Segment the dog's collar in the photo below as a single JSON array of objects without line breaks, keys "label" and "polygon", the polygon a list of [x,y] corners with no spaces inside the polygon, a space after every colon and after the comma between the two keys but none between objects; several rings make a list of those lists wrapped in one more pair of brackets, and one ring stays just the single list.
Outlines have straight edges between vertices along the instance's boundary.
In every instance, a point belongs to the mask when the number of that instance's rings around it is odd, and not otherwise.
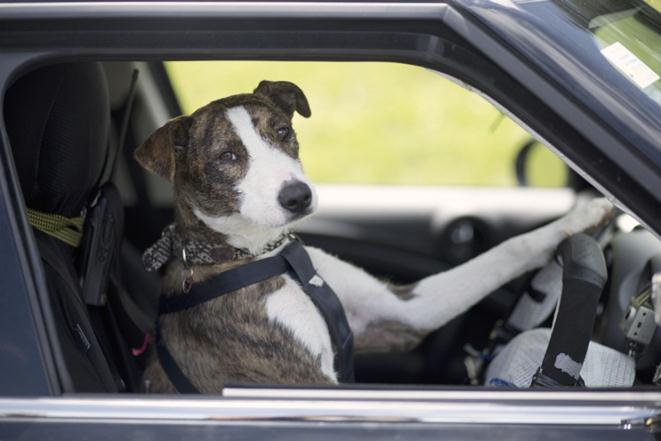
[{"label": "dog's collar", "polygon": [[292,235],[285,233],[281,234],[277,239],[269,243],[258,253],[252,253],[246,249],[233,247],[229,245],[216,246],[207,242],[195,240],[184,240],[176,230],[175,224],[170,224],[164,229],[160,238],[143,253],[142,260],[144,268],[148,271],[157,271],[174,256],[180,256],[186,265],[203,265],[212,264],[224,261],[246,259],[270,252],[281,246]]}]

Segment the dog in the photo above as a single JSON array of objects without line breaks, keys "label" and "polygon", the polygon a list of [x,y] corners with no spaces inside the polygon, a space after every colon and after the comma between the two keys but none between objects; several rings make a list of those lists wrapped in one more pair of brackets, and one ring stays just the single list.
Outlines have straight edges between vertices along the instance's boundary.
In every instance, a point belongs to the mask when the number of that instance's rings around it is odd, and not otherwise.
[{"label": "dog", "polygon": [[[251,94],[240,94],[214,101],[191,114],[170,120],[135,150],[135,159],[148,170],[173,182],[175,226],[182,239],[240,251],[238,258],[218,259],[209,264],[187,264],[179,258],[171,259],[163,278],[162,297],[184,295],[186,281],[197,283],[249,261],[275,255],[289,239],[278,241],[292,223],[313,213],[318,202],[314,187],[304,174],[299,157],[299,145],[291,122],[295,111],[306,118],[311,115],[308,99],[294,83],[262,81]],[[160,316],[161,337],[181,370],[201,393],[220,393],[225,383],[292,384],[336,384],[339,377],[333,366],[334,353],[326,322],[300,286],[286,274],[262,281],[182,312]],[[407,286],[398,286],[379,280],[363,270],[317,248],[305,247],[317,273],[337,294],[353,334],[356,352],[406,350],[415,347],[426,335],[462,313],[503,284],[546,263],[562,239],[602,223],[612,214],[612,205],[604,199],[594,199],[576,207],[565,216],[538,229],[510,239],[462,265]],[[151,392],[176,392],[156,355],[151,354],[144,375]]]}]

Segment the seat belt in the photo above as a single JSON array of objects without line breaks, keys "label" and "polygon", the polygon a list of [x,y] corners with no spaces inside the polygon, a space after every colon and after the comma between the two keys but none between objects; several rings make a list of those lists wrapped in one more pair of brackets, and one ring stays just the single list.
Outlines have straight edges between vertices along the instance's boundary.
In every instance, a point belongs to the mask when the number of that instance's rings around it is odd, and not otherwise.
[{"label": "seat belt", "polygon": [[116,274],[110,273],[110,282],[114,287],[121,306],[132,323],[140,332],[145,333],[151,332],[154,327],[156,317],[151,315],[138,305],[132,296],[126,290]]},{"label": "seat belt", "polygon": [[[136,303],[121,283],[119,270],[124,219],[123,206],[118,189],[109,181],[113,176],[119,153],[123,146],[127,131],[136,90],[138,72],[133,70],[130,87],[122,112],[120,131],[116,149],[110,148],[99,179],[96,185],[98,191],[92,203],[88,206],[82,245],[82,252],[79,257],[80,279],[84,301],[95,318],[94,322],[106,332],[107,344],[113,348],[112,357],[121,362],[121,373],[129,390],[137,390],[139,373],[139,368],[132,356],[129,348],[137,342],[127,342],[127,326],[134,326],[144,333],[152,329],[154,325],[148,326],[149,317]],[[128,317],[128,322],[121,323],[120,317]]]},{"label": "seat belt", "polygon": [[[129,90],[124,106],[117,149],[108,148],[108,156],[103,166],[103,170],[95,186],[98,192],[89,207],[84,229],[84,246],[81,258],[81,283],[83,287],[83,298],[88,305],[101,306],[106,304],[105,289],[108,283],[109,275],[113,270],[114,259],[119,259],[121,242],[123,233],[123,206],[118,190],[109,182],[113,175],[116,167],[117,159],[125,141],[136,91],[138,71],[133,70]],[[111,150],[117,151],[111,156]]]},{"label": "seat belt", "polygon": [[[293,237],[292,241],[281,250],[277,255],[245,264],[216,275],[205,281],[191,285],[189,291],[184,294],[161,298],[159,310],[160,316],[189,309],[242,288],[267,280],[278,275],[287,274],[295,279],[317,308],[327,325],[335,353],[334,366],[341,382],[350,382],[354,380],[353,365],[353,336],[340,301],[328,284],[318,275],[300,239]],[[169,351],[162,335],[159,321],[156,332],[156,347],[160,364],[179,393],[200,393],[182,371]]]}]

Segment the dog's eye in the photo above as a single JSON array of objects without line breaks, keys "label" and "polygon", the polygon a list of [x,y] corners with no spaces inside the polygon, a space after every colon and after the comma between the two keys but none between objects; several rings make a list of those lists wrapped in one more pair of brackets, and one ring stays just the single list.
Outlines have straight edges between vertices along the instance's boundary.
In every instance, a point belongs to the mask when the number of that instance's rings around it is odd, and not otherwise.
[{"label": "dog's eye", "polygon": [[239,159],[238,158],[238,157],[234,152],[230,151],[226,151],[222,153],[221,154],[219,158],[219,159],[224,162],[233,162]]},{"label": "dog's eye", "polygon": [[283,141],[287,139],[291,133],[291,129],[287,126],[283,126],[276,129],[277,134],[279,139]]}]

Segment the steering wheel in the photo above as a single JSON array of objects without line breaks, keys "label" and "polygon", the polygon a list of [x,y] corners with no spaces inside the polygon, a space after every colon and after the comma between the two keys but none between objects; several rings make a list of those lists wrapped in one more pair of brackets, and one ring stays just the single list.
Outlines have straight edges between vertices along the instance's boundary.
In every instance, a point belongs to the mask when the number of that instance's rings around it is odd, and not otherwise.
[{"label": "steering wheel", "polygon": [[[562,269],[557,257],[558,253],[556,250],[556,258],[551,260],[543,267],[530,276],[520,289],[515,307],[503,326],[501,341],[506,343],[519,333],[542,325],[554,310],[561,294],[561,287]],[[592,229],[589,233],[598,243],[609,242],[616,225],[616,220],[621,211],[617,209],[615,215],[603,224]]]},{"label": "steering wheel", "polygon": [[585,234],[576,234],[563,241],[556,250],[556,255],[562,262],[562,291],[551,335],[543,361],[532,381],[532,387],[580,386],[580,374],[593,331],[598,301],[608,277],[606,264],[602,250],[595,239]]},{"label": "steering wheel", "polygon": [[[626,384],[633,379],[630,358],[619,352],[590,342],[599,298],[607,279],[607,268],[601,249],[594,238],[584,234],[578,234],[568,238],[559,245],[556,251],[556,259],[562,262],[562,267],[558,266],[559,275],[556,277],[560,291],[559,295],[553,299],[553,306],[558,305],[553,329],[536,327],[526,330],[503,346],[489,362],[484,372],[483,385],[525,388],[532,386],[539,387],[572,386],[583,385],[581,375],[585,376],[585,383],[589,385],[611,385]],[[612,379],[607,369],[619,370],[620,366],[627,374]],[[588,346],[592,348],[585,370],[583,366],[588,354]]]}]

